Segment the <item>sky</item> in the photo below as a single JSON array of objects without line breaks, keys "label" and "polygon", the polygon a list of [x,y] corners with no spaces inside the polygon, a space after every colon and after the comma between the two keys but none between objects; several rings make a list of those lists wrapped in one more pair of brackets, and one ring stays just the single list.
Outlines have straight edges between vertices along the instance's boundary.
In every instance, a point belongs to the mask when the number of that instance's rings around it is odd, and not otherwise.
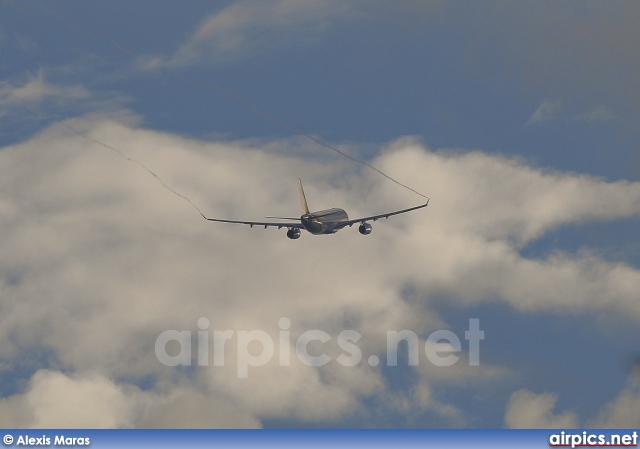
[{"label": "sky", "polygon": [[[84,427],[403,428],[640,427],[640,79],[640,3],[621,1],[389,1],[381,0],[149,1],[0,1],[0,387],[0,426],[33,428]],[[301,177],[311,210],[341,207],[355,218],[416,206],[425,199],[333,150],[329,146],[365,162],[431,199],[427,208],[374,223],[370,236],[349,227],[334,235],[287,239],[286,231],[208,222],[199,215],[244,221],[301,214],[296,180]],[[483,336],[472,345],[472,323],[478,323]],[[388,343],[394,334],[408,338],[396,345]],[[328,363],[311,363],[324,354]]]}]

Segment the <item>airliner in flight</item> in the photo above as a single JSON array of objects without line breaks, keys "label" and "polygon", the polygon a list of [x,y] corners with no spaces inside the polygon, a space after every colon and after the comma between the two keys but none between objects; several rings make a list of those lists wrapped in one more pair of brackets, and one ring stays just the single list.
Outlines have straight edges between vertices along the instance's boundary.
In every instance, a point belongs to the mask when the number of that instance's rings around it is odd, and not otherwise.
[{"label": "airliner in flight", "polygon": [[299,222],[264,222],[231,220],[208,218],[201,211],[201,215],[207,220],[215,222],[242,224],[252,226],[276,227],[279,229],[284,227],[288,228],[287,237],[291,239],[298,239],[301,235],[301,228],[314,235],[329,234],[333,234],[347,226],[351,227],[353,224],[360,223],[358,230],[363,235],[369,235],[372,231],[372,226],[366,221],[375,221],[381,218],[385,218],[423,208],[428,205],[429,200],[424,204],[410,208],[381,214],[357,219],[349,219],[347,214],[343,209],[335,208],[313,212],[309,211],[301,180],[298,180],[300,198],[303,214],[299,219],[293,218],[267,217],[268,218],[290,220],[299,220]]}]

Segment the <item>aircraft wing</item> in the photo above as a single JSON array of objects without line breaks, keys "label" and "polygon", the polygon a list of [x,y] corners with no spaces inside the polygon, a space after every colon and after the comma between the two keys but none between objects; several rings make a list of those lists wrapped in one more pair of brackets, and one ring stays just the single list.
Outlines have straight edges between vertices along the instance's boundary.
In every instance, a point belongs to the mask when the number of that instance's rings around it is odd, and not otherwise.
[{"label": "aircraft wing", "polygon": [[211,218],[207,217],[201,213],[204,218],[209,221],[227,223],[248,225],[252,227],[255,226],[265,226],[265,230],[268,227],[287,228],[294,228],[303,229],[302,223],[272,222],[261,222],[249,221],[231,220]]},{"label": "aircraft wing", "polygon": [[336,229],[339,229],[358,223],[369,221],[375,221],[381,218],[387,218],[391,216],[400,214],[423,208],[427,206],[430,200],[426,200],[428,201],[424,204],[410,208],[377,215],[362,218],[354,219],[339,223]]}]

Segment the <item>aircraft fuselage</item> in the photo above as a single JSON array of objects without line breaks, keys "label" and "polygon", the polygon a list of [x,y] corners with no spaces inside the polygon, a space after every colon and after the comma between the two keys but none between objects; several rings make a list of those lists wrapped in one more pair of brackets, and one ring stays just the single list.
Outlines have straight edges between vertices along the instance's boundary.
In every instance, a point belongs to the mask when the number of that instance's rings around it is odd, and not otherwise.
[{"label": "aircraft fuselage", "polygon": [[301,216],[301,222],[305,229],[312,234],[332,234],[338,231],[337,227],[341,223],[349,220],[347,213],[343,209],[335,208],[305,214]]},{"label": "aircraft fuselage", "polygon": [[303,214],[300,218],[300,222],[295,218],[267,217],[290,221],[278,222],[251,221],[220,219],[206,217],[201,211],[201,215],[207,220],[216,222],[231,223],[247,225],[251,227],[258,226],[268,227],[287,228],[287,238],[294,240],[300,238],[302,228],[313,235],[320,235],[333,234],[347,226],[351,226],[359,222],[358,230],[361,235],[369,235],[372,231],[372,226],[368,222],[408,212],[422,208],[428,205],[429,200],[424,204],[405,209],[393,211],[355,219],[350,219],[345,211],[339,208],[333,208],[314,212],[310,212],[303,189],[301,180],[298,178],[300,201]]}]

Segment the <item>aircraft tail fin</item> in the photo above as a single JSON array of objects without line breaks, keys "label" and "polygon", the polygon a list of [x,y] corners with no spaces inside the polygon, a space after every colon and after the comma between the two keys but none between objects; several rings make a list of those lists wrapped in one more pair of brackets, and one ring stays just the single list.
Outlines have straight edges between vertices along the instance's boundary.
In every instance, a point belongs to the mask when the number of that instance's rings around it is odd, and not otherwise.
[{"label": "aircraft tail fin", "polygon": [[301,206],[303,211],[303,214],[309,214],[309,211],[306,199],[303,188],[302,183],[300,178],[298,178],[299,190]]}]

